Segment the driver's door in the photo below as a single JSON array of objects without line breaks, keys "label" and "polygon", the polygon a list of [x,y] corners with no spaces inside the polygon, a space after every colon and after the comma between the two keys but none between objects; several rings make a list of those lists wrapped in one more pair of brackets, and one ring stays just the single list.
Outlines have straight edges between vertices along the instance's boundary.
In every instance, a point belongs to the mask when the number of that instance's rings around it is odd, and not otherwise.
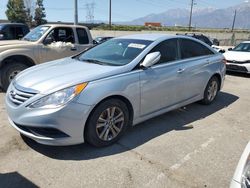
[{"label": "driver's door", "polygon": [[71,56],[77,53],[77,49],[76,49],[74,33],[72,28],[66,27],[60,27],[52,30],[50,32],[46,37],[43,43],[40,47],[40,56],[41,62],[45,62],[63,58],[66,57]]}]

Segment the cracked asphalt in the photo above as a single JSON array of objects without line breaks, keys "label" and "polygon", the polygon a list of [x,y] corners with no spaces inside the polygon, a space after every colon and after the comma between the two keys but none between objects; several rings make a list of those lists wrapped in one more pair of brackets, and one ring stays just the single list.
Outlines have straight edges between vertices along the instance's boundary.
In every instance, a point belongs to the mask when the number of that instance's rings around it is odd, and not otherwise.
[{"label": "cracked asphalt", "polygon": [[227,75],[224,87],[214,104],[206,106],[195,103],[154,118],[129,129],[118,143],[106,148],[94,148],[86,144],[64,147],[56,147],[40,145],[31,140],[21,136],[8,122],[4,104],[4,93],[0,93],[0,187],[76,187],[167,187],[222,187],[228,187],[241,154],[250,138],[249,120],[250,116],[250,77],[239,74]]}]

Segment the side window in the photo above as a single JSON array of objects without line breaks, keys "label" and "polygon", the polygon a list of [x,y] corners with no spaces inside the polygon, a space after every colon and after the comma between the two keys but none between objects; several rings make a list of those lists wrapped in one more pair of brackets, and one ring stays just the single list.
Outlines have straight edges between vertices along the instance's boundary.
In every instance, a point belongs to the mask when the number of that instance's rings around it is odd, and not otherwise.
[{"label": "side window", "polygon": [[47,36],[45,40],[47,44],[49,44],[53,42],[68,42],[75,43],[74,34],[72,29],[70,28],[56,28],[52,30]]},{"label": "side window", "polygon": [[9,27],[7,32],[6,35],[7,39],[16,39],[15,32],[15,27]]},{"label": "side window", "polygon": [[161,58],[158,64],[160,63],[164,63],[180,59],[178,57],[178,50],[177,39],[170,39],[165,41],[164,41],[159,44],[152,49],[151,52],[155,52],[158,51],[161,53]]},{"label": "side window", "polygon": [[86,30],[82,28],[77,28],[76,30],[77,32],[79,44],[89,44],[89,40]]},{"label": "side window", "polygon": [[24,35],[24,33],[22,27],[16,27],[16,38],[19,39],[23,37]]},{"label": "side window", "polygon": [[187,39],[181,39],[180,42],[181,57],[182,59],[195,57],[209,55],[213,54],[213,52],[205,46],[197,42]]}]

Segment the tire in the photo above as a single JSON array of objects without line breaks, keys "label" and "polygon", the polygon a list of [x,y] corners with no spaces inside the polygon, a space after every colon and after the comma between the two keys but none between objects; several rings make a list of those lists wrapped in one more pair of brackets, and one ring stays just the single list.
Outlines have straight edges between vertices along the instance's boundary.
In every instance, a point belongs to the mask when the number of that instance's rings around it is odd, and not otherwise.
[{"label": "tire", "polygon": [[[86,125],[85,132],[85,138],[88,143],[94,146],[98,147],[102,147],[110,145],[116,142],[124,133],[129,123],[129,112],[127,107],[125,103],[120,100],[116,99],[109,99],[99,104],[93,111],[89,117]],[[109,114],[110,116],[107,115]]]},{"label": "tire", "polygon": [[28,68],[28,66],[22,63],[15,62],[11,61],[8,61],[6,65],[2,68],[2,72],[1,77],[2,87],[4,91],[7,91],[7,89],[10,83],[18,73],[27,68]]},{"label": "tire", "polygon": [[219,90],[219,81],[217,77],[213,76],[209,81],[204,92],[204,97],[201,101],[202,104],[207,105],[208,105],[214,102],[214,100],[215,100]]}]

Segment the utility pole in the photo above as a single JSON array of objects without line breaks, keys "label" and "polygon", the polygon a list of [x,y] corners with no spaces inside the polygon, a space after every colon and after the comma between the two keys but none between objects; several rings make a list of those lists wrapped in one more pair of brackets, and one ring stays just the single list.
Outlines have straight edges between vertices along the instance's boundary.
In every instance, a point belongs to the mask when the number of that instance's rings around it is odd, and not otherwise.
[{"label": "utility pole", "polygon": [[237,11],[235,9],[234,15],[232,27],[232,31],[231,29],[232,33],[234,30],[235,23]]},{"label": "utility pole", "polygon": [[191,0],[191,8],[190,12],[189,25],[189,32],[191,30],[192,22],[192,14],[193,10],[194,0]]},{"label": "utility pole", "polygon": [[110,31],[112,26],[111,19],[111,0],[109,0],[109,25]]},{"label": "utility pole", "polygon": [[74,13],[75,11],[74,16],[74,23],[75,25],[78,24],[78,8],[77,1],[79,0],[75,0],[74,3]]}]

